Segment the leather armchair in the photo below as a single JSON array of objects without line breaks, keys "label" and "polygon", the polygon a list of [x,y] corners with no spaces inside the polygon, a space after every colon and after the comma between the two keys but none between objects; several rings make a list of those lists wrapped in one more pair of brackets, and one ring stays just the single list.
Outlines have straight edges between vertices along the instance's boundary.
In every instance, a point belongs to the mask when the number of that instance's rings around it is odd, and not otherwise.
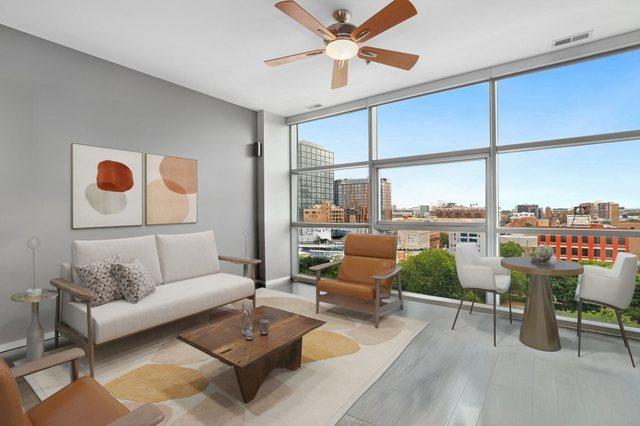
[{"label": "leather armchair", "polygon": [[[131,412],[90,376],[78,378],[77,360],[84,356],[84,350],[77,348],[72,348],[49,355],[14,368],[10,367],[0,358],[0,406],[1,424],[10,426],[45,425],[49,426],[104,425],[156,425],[164,419],[164,414],[156,407],[148,404]],[[15,379],[67,362],[71,362],[72,382],[27,412],[23,410],[20,393]]]},{"label": "leather armchair", "polygon": [[[327,263],[309,268],[316,273],[316,313],[318,313],[320,301],[344,306],[357,310],[373,314],[376,328],[378,328],[380,315],[398,306],[403,309],[402,291],[400,277],[401,267],[396,265],[397,244],[397,236],[391,235],[349,234],[345,239],[344,256],[342,260]],[[321,278],[322,271],[335,265],[340,265],[337,279]],[[391,289],[395,278],[399,297],[396,301],[386,302],[383,300],[391,297]]]},{"label": "leather armchair", "polygon": [[[456,246],[456,251],[455,256],[457,273],[462,289],[461,299],[452,327],[454,329],[461,308],[466,294],[471,290],[476,290],[490,292],[493,296],[493,322],[494,330],[493,334],[494,346],[496,346],[496,300],[498,294],[508,293],[509,299],[509,316],[511,324],[512,322],[511,295],[510,289],[511,273],[508,269],[501,266],[501,257],[483,257],[479,255],[476,244],[472,243],[461,243]],[[470,312],[471,313],[473,308],[474,302],[472,301]]]},{"label": "leather armchair", "polygon": [[627,339],[622,320],[622,311],[628,308],[636,288],[636,277],[638,269],[638,257],[630,253],[618,253],[612,269],[591,265],[585,265],[583,274],[579,276],[579,283],[576,289],[576,299],[578,303],[578,355],[580,357],[583,303],[595,304],[611,308],[615,311],[624,343],[627,348],[633,368],[635,364]]}]

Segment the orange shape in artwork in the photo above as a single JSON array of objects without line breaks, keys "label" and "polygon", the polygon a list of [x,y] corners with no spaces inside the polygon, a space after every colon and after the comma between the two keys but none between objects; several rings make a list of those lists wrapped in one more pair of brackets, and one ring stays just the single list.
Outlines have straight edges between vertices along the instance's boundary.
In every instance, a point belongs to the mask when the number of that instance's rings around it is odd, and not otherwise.
[{"label": "orange shape in artwork", "polygon": [[109,160],[103,160],[98,165],[98,173],[96,179],[96,183],[98,188],[105,191],[120,192],[125,192],[132,188],[134,184],[132,171],[125,164]]},{"label": "orange shape in artwork", "polygon": [[197,160],[176,157],[166,156],[161,159],[159,168],[160,174],[167,188],[172,191],[179,194],[192,194],[197,193]]}]

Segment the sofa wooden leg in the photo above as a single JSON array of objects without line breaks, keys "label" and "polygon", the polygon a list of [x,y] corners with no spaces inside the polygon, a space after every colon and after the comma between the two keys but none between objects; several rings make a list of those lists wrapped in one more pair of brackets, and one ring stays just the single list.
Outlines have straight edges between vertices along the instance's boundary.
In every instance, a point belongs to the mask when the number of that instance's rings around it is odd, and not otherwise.
[{"label": "sofa wooden leg", "polygon": [[93,323],[91,313],[91,305],[89,301],[86,302],[87,312],[87,345],[86,349],[90,372],[90,376],[94,378],[94,336]]},{"label": "sofa wooden leg", "polygon": [[252,301],[252,307],[255,308],[256,306],[256,294],[254,293],[253,295],[248,298]]}]

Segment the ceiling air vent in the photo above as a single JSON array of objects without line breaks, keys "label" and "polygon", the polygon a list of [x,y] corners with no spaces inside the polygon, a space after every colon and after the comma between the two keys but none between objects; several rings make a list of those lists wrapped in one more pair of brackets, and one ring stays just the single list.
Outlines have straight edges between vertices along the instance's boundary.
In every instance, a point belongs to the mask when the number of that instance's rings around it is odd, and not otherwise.
[{"label": "ceiling air vent", "polygon": [[314,105],[307,106],[307,109],[311,110],[320,108],[321,107],[323,106],[320,104],[312,104]]},{"label": "ceiling air vent", "polygon": [[593,30],[581,33],[566,37],[553,41],[552,46],[555,48],[564,46],[570,44],[583,41],[588,39],[592,37]]}]

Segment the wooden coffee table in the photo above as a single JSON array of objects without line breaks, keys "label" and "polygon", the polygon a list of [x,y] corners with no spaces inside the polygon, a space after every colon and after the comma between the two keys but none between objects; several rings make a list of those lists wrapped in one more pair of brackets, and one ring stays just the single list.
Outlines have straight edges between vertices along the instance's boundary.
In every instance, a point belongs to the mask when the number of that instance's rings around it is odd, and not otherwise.
[{"label": "wooden coffee table", "polygon": [[[177,338],[234,368],[244,402],[247,403],[254,399],[260,387],[271,371],[277,368],[298,369],[301,365],[302,339],[305,334],[325,324],[323,321],[266,306],[261,306],[253,310],[254,326],[254,339],[248,342],[241,333],[242,325],[242,312],[223,309],[213,314],[210,324],[180,333]],[[265,336],[259,335],[259,322],[261,318],[269,318],[269,334]]]}]

